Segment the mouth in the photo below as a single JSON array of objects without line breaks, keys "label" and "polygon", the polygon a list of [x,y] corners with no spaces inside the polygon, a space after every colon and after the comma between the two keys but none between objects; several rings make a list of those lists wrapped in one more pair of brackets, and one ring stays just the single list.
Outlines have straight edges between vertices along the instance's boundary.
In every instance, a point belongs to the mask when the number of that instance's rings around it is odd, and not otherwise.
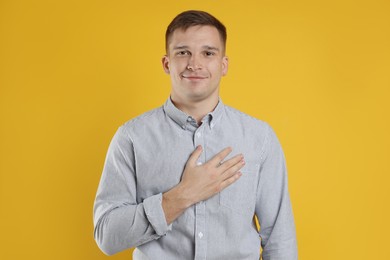
[{"label": "mouth", "polygon": [[192,81],[197,81],[209,78],[207,76],[197,75],[181,75],[182,78],[185,79]]}]

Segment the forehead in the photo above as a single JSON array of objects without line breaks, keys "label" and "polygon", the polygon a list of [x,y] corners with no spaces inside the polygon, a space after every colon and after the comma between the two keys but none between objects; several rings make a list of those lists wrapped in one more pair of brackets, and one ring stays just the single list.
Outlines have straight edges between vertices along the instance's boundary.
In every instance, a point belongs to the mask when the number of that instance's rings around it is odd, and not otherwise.
[{"label": "forehead", "polygon": [[202,46],[206,45],[215,47],[223,49],[223,44],[219,32],[215,27],[206,25],[208,26],[196,25],[198,26],[192,26],[186,29],[178,29],[173,32],[169,40],[169,50],[179,45],[191,46],[195,47],[199,45]]}]

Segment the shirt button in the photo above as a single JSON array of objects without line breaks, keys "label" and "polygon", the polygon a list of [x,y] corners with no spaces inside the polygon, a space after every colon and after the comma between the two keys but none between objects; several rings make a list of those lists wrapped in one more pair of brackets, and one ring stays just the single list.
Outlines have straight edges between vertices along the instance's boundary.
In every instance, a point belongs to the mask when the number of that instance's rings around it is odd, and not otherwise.
[{"label": "shirt button", "polygon": [[201,133],[199,132],[196,134],[198,138],[201,137]]},{"label": "shirt button", "polygon": [[182,125],[182,128],[185,129],[187,127],[184,125]]},{"label": "shirt button", "polygon": [[198,233],[199,238],[202,238],[203,237],[203,233],[201,232]]},{"label": "shirt button", "polygon": [[187,119],[188,123],[189,122],[192,120],[189,116]]}]

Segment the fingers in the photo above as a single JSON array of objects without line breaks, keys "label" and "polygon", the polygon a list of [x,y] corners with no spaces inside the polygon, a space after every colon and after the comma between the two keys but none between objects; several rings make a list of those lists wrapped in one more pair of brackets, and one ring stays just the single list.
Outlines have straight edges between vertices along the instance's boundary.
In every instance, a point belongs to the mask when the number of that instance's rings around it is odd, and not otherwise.
[{"label": "fingers", "polygon": [[188,163],[191,165],[196,165],[196,163],[198,160],[202,152],[202,148],[199,144],[199,146],[197,146],[193,153],[191,155],[189,159],[188,158]]},{"label": "fingers", "polygon": [[228,179],[238,173],[242,174],[241,173],[241,169],[245,164],[245,162],[244,161],[240,161],[240,162],[234,165],[230,168],[223,172],[223,174],[221,176],[222,180],[224,180]]},{"label": "fingers", "polygon": [[231,153],[232,149],[231,147],[228,147],[224,149],[212,158],[212,159],[208,162],[216,166],[219,166],[221,162],[225,159],[227,155]]},{"label": "fingers", "polygon": [[220,166],[223,172],[230,168],[234,166],[236,166],[237,170],[241,169],[244,165],[245,164],[243,155],[241,154],[239,154],[230,159],[226,161],[222,164]]},{"label": "fingers", "polygon": [[[237,155],[224,162],[223,161],[232,151],[232,147],[227,147],[217,154],[211,159],[207,162],[210,166],[214,167],[218,167],[220,173],[224,173],[225,177],[223,178],[226,178],[233,174],[237,172],[245,165],[244,158],[242,154]],[[203,149],[200,145],[193,152],[188,160],[187,164],[193,166],[197,165],[197,161],[198,161]]]},{"label": "fingers", "polygon": [[221,190],[222,190],[229,186],[238,180],[242,175],[242,173],[240,172],[236,172],[228,178],[223,181],[222,181],[220,186]]}]

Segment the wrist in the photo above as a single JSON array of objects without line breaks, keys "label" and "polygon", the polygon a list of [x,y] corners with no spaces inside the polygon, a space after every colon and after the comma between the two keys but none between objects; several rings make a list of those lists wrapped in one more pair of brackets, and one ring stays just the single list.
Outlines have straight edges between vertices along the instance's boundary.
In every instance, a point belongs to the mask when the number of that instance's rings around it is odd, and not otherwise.
[{"label": "wrist", "polygon": [[180,210],[184,210],[196,203],[195,199],[188,195],[190,194],[183,184],[179,182],[179,184],[170,190],[165,193],[163,193],[163,198],[166,202],[171,203]]},{"label": "wrist", "polygon": [[181,186],[177,186],[162,194],[162,206],[168,226],[170,224],[178,217],[189,207],[193,204],[191,200],[184,197],[184,191]]}]

